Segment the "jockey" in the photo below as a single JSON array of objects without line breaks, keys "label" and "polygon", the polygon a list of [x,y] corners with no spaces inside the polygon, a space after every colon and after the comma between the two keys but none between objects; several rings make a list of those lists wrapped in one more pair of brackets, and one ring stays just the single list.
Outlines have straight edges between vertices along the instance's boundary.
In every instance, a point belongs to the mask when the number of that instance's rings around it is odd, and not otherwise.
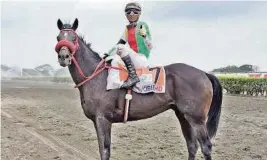
[{"label": "jockey", "polygon": [[[130,88],[140,81],[136,73],[136,68],[139,68],[148,67],[148,60],[150,53],[151,48],[152,50],[151,36],[149,28],[147,24],[147,23],[139,21],[139,18],[141,14],[141,7],[138,3],[134,2],[130,2],[132,3],[128,3],[125,7],[125,14],[129,22],[129,23],[126,27],[124,32],[115,47],[114,47],[103,57],[105,58],[108,56],[116,55],[116,54],[120,56],[122,61],[124,62],[129,74],[128,79],[124,81],[120,88],[125,88],[129,89]],[[128,43],[130,47],[130,48],[124,44]]]}]

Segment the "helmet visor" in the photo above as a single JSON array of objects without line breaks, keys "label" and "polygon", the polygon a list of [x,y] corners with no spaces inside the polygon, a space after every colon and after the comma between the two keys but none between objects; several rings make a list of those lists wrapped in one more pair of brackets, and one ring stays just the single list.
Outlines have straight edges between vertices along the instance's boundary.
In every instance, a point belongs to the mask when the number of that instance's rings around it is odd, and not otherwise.
[{"label": "helmet visor", "polygon": [[135,9],[128,9],[124,12],[128,15],[130,15],[133,11],[133,14],[139,14],[141,12],[139,10]]}]

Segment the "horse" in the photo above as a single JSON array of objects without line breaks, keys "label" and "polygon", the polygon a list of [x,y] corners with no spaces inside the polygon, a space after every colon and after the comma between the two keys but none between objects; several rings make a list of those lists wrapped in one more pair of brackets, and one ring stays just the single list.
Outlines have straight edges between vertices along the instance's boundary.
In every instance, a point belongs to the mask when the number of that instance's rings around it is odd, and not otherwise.
[{"label": "horse", "polygon": [[[168,110],[173,110],[180,124],[184,138],[185,138],[188,151],[188,160],[195,160],[196,154],[200,143],[201,151],[205,160],[211,160],[212,145],[211,140],[216,134],[218,128],[221,112],[221,108],[223,96],[222,91],[222,87],[217,77],[210,73],[205,72],[192,66],[182,63],[174,63],[163,66],[166,72],[166,90],[164,94],[152,93],[143,94],[132,92],[131,106],[128,113],[128,121],[137,121],[153,117]],[[63,23],[59,18],[57,21],[57,26],[59,30],[57,37],[57,43],[55,49],[58,56],[58,63],[63,67],[68,67],[72,79],[79,91],[81,107],[85,116],[92,121],[97,135],[99,154],[102,160],[109,160],[111,153],[111,132],[112,124],[117,123],[123,123],[124,117],[124,112],[125,96],[129,90],[123,88],[106,90],[108,71],[111,66],[96,52],[91,47],[91,43],[86,42],[83,36],[76,34],[79,22],[76,17],[73,23]]]}]

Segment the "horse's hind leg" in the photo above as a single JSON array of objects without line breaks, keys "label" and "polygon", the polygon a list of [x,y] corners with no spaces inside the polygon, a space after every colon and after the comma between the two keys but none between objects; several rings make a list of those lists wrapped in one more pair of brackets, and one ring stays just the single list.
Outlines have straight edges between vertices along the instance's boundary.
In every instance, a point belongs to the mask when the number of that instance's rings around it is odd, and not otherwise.
[{"label": "horse's hind leg", "polygon": [[209,137],[208,138],[207,128],[206,130],[206,125],[202,124],[203,125],[197,125],[196,127],[197,132],[198,140],[200,144],[202,152],[205,158],[205,160],[211,160],[212,158],[211,159],[212,144]]},{"label": "horse's hind leg", "polygon": [[179,112],[178,109],[174,109],[175,113],[180,122],[181,127],[184,137],[186,141],[189,154],[188,156],[188,160],[195,160],[195,157],[198,149],[198,145],[196,137],[193,129],[186,119],[185,120],[184,115]]},{"label": "horse's hind leg", "polygon": [[197,139],[200,144],[201,148],[201,150],[205,158],[205,160],[211,160],[212,158],[211,159],[212,144],[208,135],[207,128],[206,129],[206,125],[203,121],[203,123],[200,122],[202,121],[198,119],[194,119],[190,117],[184,117],[187,119],[193,128]]}]

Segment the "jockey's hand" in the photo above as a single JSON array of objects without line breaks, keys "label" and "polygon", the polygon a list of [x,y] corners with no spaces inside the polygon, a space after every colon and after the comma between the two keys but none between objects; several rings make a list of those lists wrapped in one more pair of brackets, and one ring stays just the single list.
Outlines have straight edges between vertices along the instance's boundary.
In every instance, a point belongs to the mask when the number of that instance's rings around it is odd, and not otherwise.
[{"label": "jockey's hand", "polygon": [[102,58],[104,59],[108,57],[109,55],[106,53],[105,52]]},{"label": "jockey's hand", "polygon": [[145,27],[142,26],[144,25],[141,25],[139,30],[139,34],[143,37],[146,37],[146,31]]}]

